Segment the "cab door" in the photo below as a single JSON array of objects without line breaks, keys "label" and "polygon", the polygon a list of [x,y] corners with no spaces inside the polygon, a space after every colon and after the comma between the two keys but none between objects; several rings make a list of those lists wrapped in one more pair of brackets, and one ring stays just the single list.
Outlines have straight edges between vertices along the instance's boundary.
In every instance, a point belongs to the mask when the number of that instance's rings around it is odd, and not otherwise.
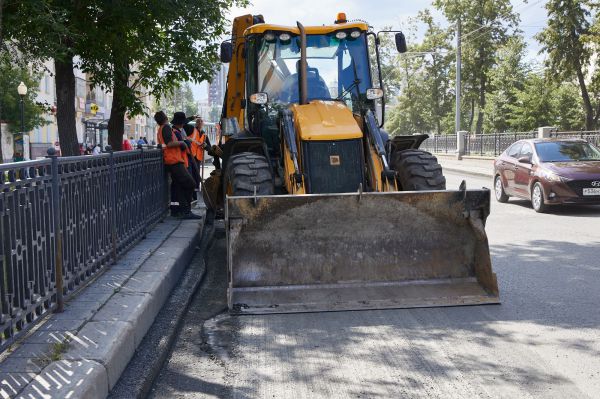
[{"label": "cab door", "polygon": [[[530,197],[529,186],[533,165],[533,150],[530,143],[524,142],[517,157],[514,170],[515,170],[514,177],[514,188],[516,193],[521,196],[528,198]],[[519,162],[519,160],[524,158],[528,158],[529,162]]]}]

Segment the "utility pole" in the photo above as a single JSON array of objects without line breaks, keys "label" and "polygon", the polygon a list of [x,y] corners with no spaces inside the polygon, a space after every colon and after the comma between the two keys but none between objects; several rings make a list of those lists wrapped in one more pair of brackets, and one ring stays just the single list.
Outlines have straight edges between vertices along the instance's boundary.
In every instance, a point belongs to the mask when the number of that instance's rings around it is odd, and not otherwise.
[{"label": "utility pole", "polygon": [[463,146],[464,146],[461,133],[461,70],[462,66],[461,61],[461,39],[462,31],[460,16],[457,22],[456,43],[456,82],[455,86],[456,96],[456,104],[455,127],[457,143],[457,158],[462,160],[462,154],[464,150]]}]

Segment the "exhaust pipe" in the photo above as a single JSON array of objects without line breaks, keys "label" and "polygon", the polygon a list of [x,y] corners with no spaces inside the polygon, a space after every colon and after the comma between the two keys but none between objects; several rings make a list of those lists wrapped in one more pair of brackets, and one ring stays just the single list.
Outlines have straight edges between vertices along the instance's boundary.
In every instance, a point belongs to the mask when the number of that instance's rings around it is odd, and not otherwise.
[{"label": "exhaust pipe", "polygon": [[306,34],[304,26],[299,22],[297,22],[297,26],[300,32],[300,55],[299,84],[299,101],[300,105],[308,104],[307,95],[307,72],[308,64],[307,66],[306,45]]}]

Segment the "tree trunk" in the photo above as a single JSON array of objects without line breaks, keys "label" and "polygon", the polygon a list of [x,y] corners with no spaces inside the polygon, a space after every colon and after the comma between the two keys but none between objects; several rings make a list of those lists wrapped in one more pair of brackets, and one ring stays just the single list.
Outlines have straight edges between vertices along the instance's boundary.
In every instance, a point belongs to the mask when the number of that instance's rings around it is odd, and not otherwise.
[{"label": "tree trunk", "polygon": [[482,130],[484,119],[485,114],[486,96],[486,80],[485,75],[482,74],[480,78],[479,102],[478,107],[478,115],[476,127],[476,134],[482,134]]},{"label": "tree trunk", "polygon": [[124,120],[126,111],[125,98],[124,98],[127,94],[129,79],[129,70],[127,61],[117,61],[114,68],[113,91],[113,100],[111,109],[111,113],[108,125],[108,141],[114,151],[118,151],[122,150],[122,146],[124,133]]},{"label": "tree trunk", "polygon": [[475,100],[473,99],[471,99],[471,105],[469,121],[469,132],[472,132],[473,130],[472,128],[474,120],[475,112]]},{"label": "tree trunk", "polygon": [[121,104],[121,96],[118,90],[113,90],[113,99],[110,117],[108,124],[108,142],[114,151],[121,151],[123,142],[125,109]]},{"label": "tree trunk", "polygon": [[586,114],[586,130],[594,130],[595,126],[595,117],[594,112],[589,94],[582,69],[580,63],[575,59],[575,64],[577,76],[583,101]]},{"label": "tree trunk", "polygon": [[75,78],[73,70],[73,58],[70,56],[63,60],[55,60],[55,80],[57,104],[57,110],[56,114],[58,131],[61,153],[64,156],[69,156],[80,155],[80,150],[77,136],[76,123],[75,98]]}]

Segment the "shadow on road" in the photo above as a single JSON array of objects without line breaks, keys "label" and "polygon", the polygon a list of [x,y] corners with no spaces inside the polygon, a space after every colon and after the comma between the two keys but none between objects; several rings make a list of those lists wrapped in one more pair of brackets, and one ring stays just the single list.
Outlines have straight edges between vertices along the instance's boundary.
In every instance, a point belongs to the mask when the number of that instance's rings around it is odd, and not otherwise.
[{"label": "shadow on road", "polygon": [[[549,207],[549,209],[545,214],[552,216],[586,217],[600,217],[600,205],[558,205]],[[530,201],[526,200],[511,198],[508,203],[509,205],[513,205],[528,209],[535,214]]]}]

